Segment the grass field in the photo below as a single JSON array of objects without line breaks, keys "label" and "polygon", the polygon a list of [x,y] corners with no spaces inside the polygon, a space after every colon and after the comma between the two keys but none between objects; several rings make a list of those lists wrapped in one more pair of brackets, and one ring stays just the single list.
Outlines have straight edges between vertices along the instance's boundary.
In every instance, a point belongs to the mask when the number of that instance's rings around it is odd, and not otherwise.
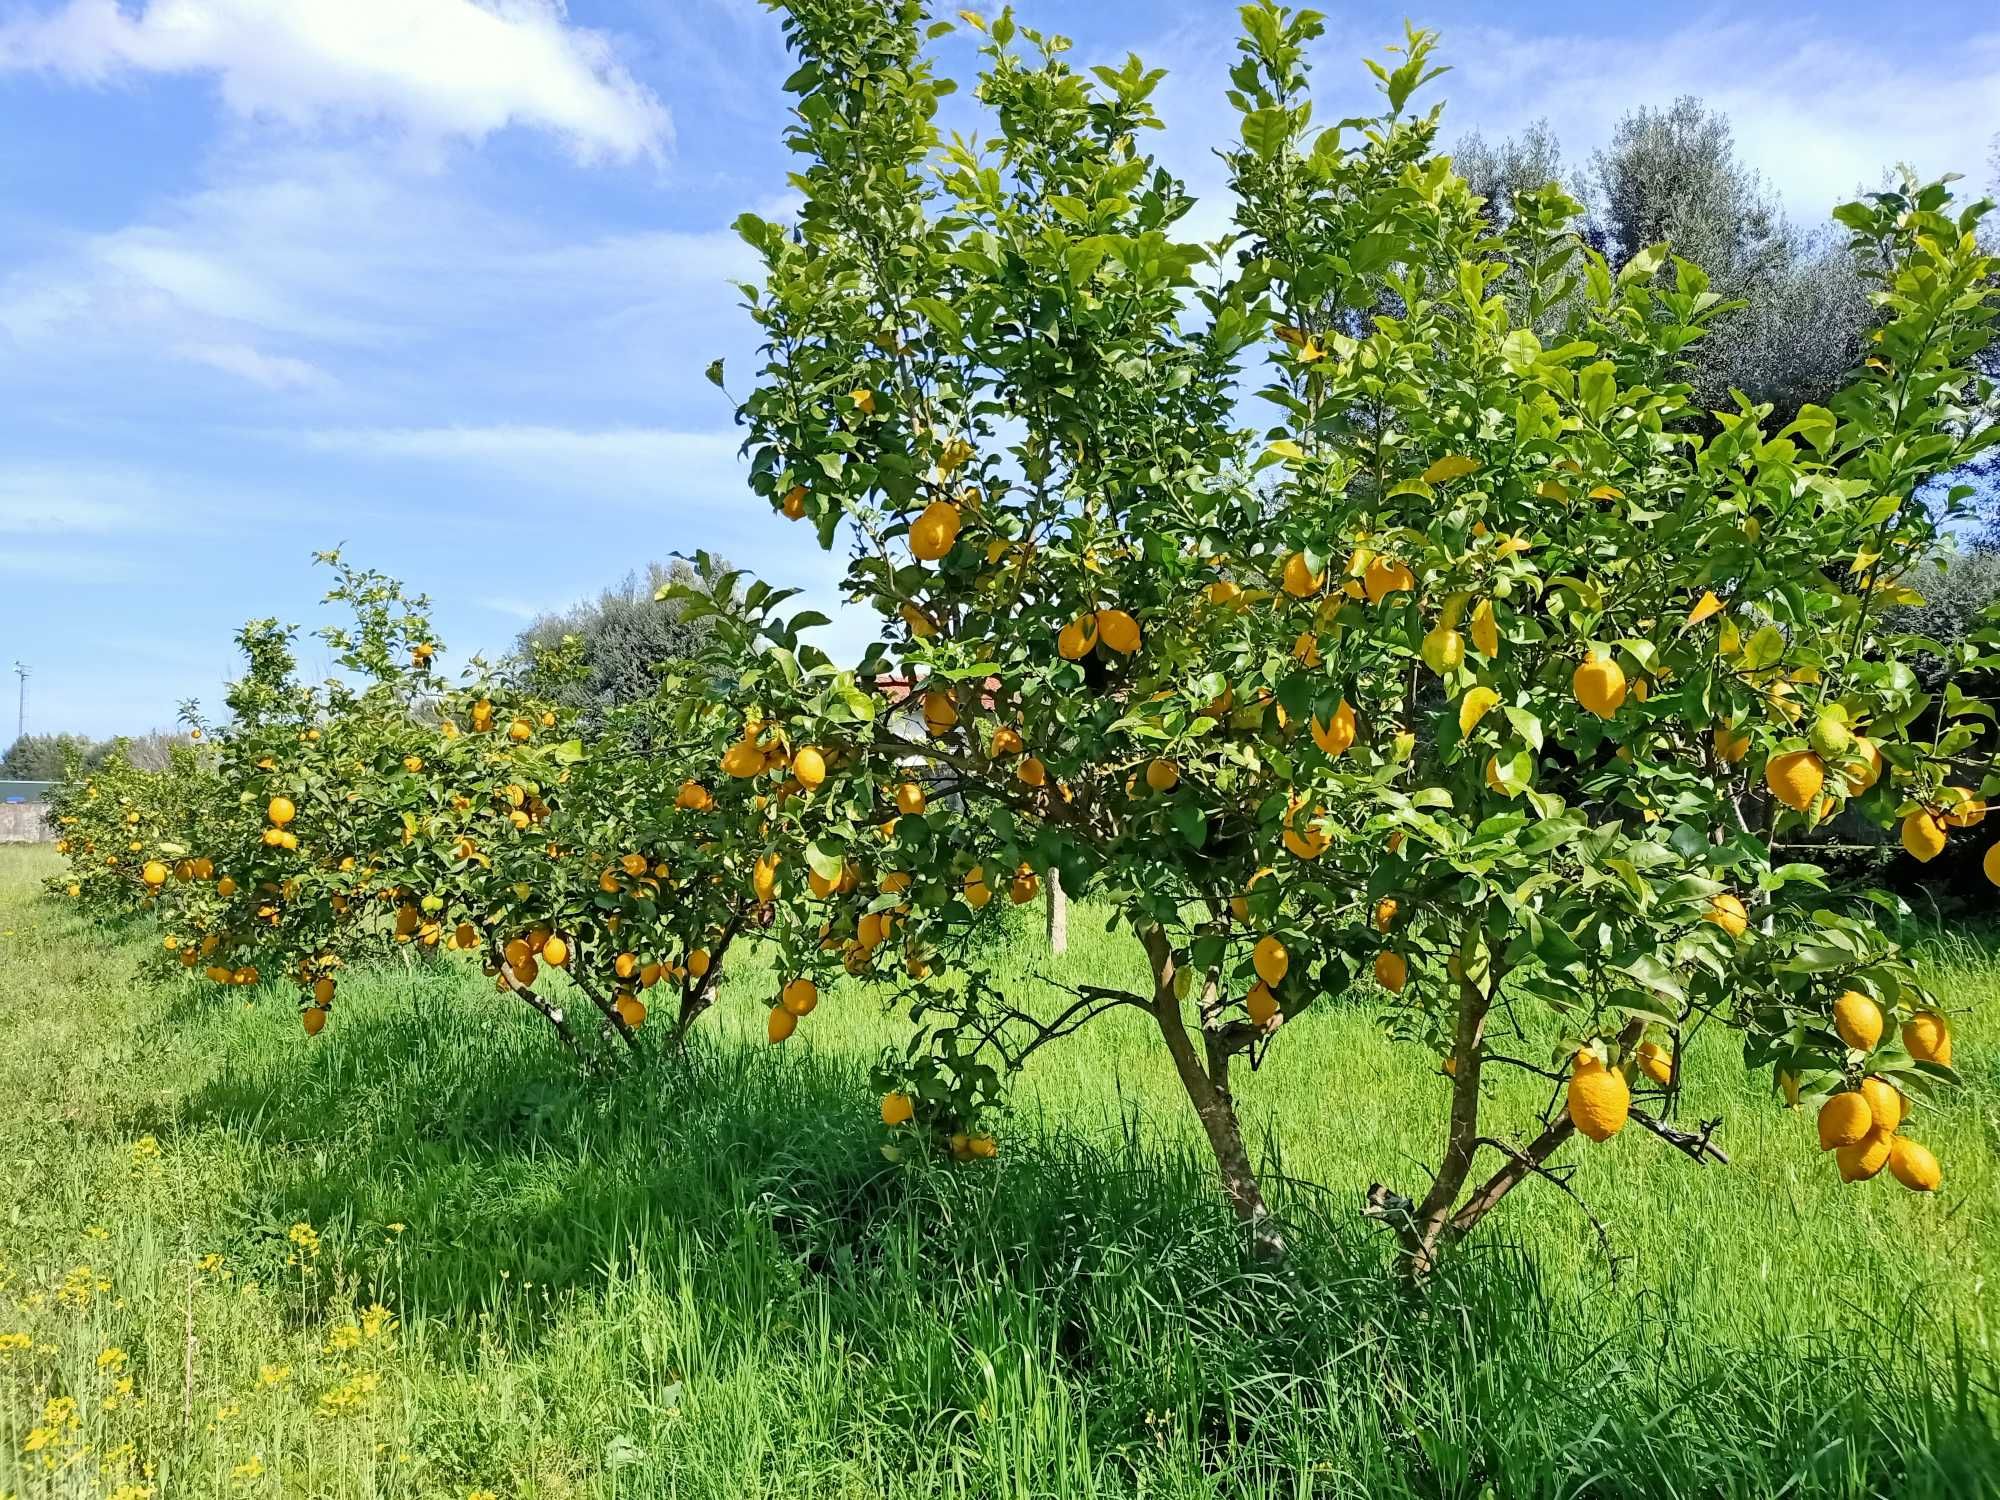
[{"label": "grass field", "polygon": [[[1353,1212],[1369,1181],[1419,1187],[1442,1130],[1443,1080],[1357,1009],[1302,1017],[1241,1092],[1297,1247],[1282,1275],[1244,1263],[1164,1061],[1143,1033],[1112,1024],[1036,1060],[991,1166],[889,1165],[865,1069],[892,1026],[861,993],[833,993],[784,1050],[761,1044],[763,976],[743,969],[691,1059],[581,1072],[533,1017],[457,970],[353,975],[326,1034],[308,1043],[286,995],[148,988],[130,979],[143,932],[107,937],[39,896],[51,854],[0,852],[0,1496],[914,1497],[2000,1494],[2000,1076],[1993,965],[1963,943],[1928,966],[1959,1018],[1959,1061],[1973,1088],[1920,1126],[1946,1165],[1946,1192],[1924,1201],[1887,1180],[1847,1189],[1812,1148],[1811,1119],[1772,1108],[1717,1034],[1696,1041],[1691,1111],[1722,1116],[1732,1167],[1699,1169],[1638,1130],[1584,1151],[1573,1185],[1607,1226],[1617,1275],[1579,1208],[1546,1183],[1523,1188],[1421,1302],[1388,1275],[1386,1243]],[[1053,964],[1100,975],[1133,963],[1078,912],[1065,961],[1025,934],[1014,949],[1024,988]],[[1517,1086],[1498,1095],[1523,1127],[1540,1096]]]}]

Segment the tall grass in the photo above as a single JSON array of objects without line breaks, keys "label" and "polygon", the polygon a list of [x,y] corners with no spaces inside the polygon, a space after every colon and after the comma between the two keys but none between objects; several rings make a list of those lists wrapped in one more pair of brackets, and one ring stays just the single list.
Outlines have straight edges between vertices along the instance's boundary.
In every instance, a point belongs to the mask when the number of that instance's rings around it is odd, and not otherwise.
[{"label": "tall grass", "polygon": [[[1116,1020],[1036,1058],[991,1166],[885,1161],[865,1067],[896,1027],[862,991],[833,993],[782,1050],[760,1038],[767,976],[744,967],[687,1059],[579,1069],[535,1020],[460,971],[388,968],[344,981],[333,1025],[308,1043],[285,996],[144,988],[128,981],[133,954],[33,893],[45,857],[0,850],[0,1166],[11,1189],[0,1244],[0,1495],[190,1494],[817,1497],[1979,1494],[2000,1492],[1995,1289],[1996,1061],[1988,1006],[1997,967],[1970,945],[1939,957],[1934,976],[1961,1005],[1960,1060],[1975,1086],[1920,1125],[1947,1165],[1947,1192],[1924,1201],[1885,1181],[1844,1189],[1812,1147],[1810,1121],[1772,1107],[1714,1034],[1693,1045],[1691,1112],[1723,1115],[1732,1167],[1700,1169],[1638,1131],[1581,1152],[1573,1186],[1605,1225],[1614,1263],[1574,1202],[1543,1184],[1522,1189],[1423,1299],[1387,1273],[1387,1245],[1354,1211],[1370,1180],[1419,1187],[1443,1129],[1444,1082],[1360,1010],[1308,1015],[1291,1024],[1241,1093],[1296,1251],[1281,1270],[1245,1261],[1170,1073],[1143,1032]],[[1137,958],[1079,917],[1062,961],[1024,933],[1009,955],[1026,998],[1044,975],[1129,973]],[[1510,1082],[1497,1096],[1503,1124],[1522,1128],[1542,1097]]]}]

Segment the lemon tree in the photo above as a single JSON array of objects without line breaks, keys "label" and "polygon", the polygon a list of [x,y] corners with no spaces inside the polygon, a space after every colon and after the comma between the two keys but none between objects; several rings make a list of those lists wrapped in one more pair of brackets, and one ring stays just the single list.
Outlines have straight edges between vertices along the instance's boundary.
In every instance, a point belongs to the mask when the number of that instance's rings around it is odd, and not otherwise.
[{"label": "lemon tree", "polygon": [[[1699,410],[1687,376],[1725,305],[1668,245],[1610,266],[1576,235],[1577,207],[1554,185],[1518,196],[1498,229],[1435,147],[1439,116],[1410,104],[1435,71],[1432,36],[1414,30],[1374,72],[1381,112],[1333,125],[1314,113],[1306,57],[1319,17],[1252,4],[1232,78],[1234,231],[1207,245],[1188,238],[1189,195],[1142,150],[1159,76],[1140,65],[1073,70],[1062,38],[979,18],[981,138],[940,135],[932,17],[920,3],[788,2],[797,221],[740,221],[765,270],[746,298],[764,343],[753,387],[738,403],[757,496],[846,555],[845,591],[880,613],[884,639],[850,669],[791,643],[802,622],[754,611],[743,627],[775,647],[740,679],[751,730],[722,760],[775,776],[771,752],[825,747],[814,871],[863,870],[846,909],[783,940],[799,966],[816,936],[854,973],[894,979],[920,1027],[909,1053],[884,1060],[885,1118],[959,1135],[1008,1067],[1113,1009],[1149,1015],[1212,1145],[1226,1194],[1262,1244],[1279,1242],[1237,1124],[1231,1067],[1281,1053],[1283,1026],[1314,1005],[1354,995],[1384,1000],[1387,1025],[1438,1055],[1450,1120],[1429,1189],[1371,1195],[1419,1270],[1578,1135],[1604,1141],[1633,1121],[1698,1161],[1719,1158],[1712,1126],[1677,1123],[1681,1037],[1705,1019],[1736,1028],[1787,1098],[1871,1106],[1866,1130],[1827,1137],[1844,1173],[1937,1185],[1904,1114],[1951,1075],[1947,1025],[1865,903],[1838,899],[1788,836],[1845,808],[1884,818],[1959,807],[1935,778],[1958,750],[1882,618],[1962,494],[1925,487],[1988,443],[1972,359],[1990,334],[1993,267],[1944,185],[1911,183],[1841,211],[1881,313],[1868,364],[1834,403],[1774,429],[1764,409]],[[1070,1007],[1030,1014],[982,976],[976,934],[996,891],[1023,892],[1052,867],[1070,891],[1105,902],[1149,960],[1147,989],[1080,986]],[[1547,1115],[1498,1127],[1484,1117],[1486,1071],[1511,1064],[1549,1076]]]}]

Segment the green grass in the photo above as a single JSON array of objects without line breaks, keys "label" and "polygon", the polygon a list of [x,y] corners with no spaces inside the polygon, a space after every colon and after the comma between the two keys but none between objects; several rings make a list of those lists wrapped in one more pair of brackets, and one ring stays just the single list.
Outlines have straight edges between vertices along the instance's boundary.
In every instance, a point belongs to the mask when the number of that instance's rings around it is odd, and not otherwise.
[{"label": "green grass", "polygon": [[[0,1483],[0,1496],[181,1495],[782,1497],[1936,1495],[2000,1494],[1996,1270],[2000,1063],[1990,999],[2000,967],[1970,943],[1937,947],[1927,969],[1960,1016],[1959,1061],[1973,1087],[1916,1126],[1946,1164],[1946,1192],[1925,1201],[1886,1180],[1844,1189],[1812,1146],[1810,1119],[1772,1108],[1717,1034],[1694,1043],[1692,1114],[1723,1114],[1732,1167],[1699,1169],[1639,1130],[1579,1152],[1573,1186],[1607,1225],[1617,1277],[1578,1207],[1545,1183],[1523,1188],[1421,1301],[1399,1289],[1382,1240],[1354,1211],[1369,1181],[1419,1188],[1441,1133],[1445,1090],[1430,1061],[1384,1041],[1368,1013],[1337,1009],[1293,1022],[1240,1093],[1296,1247],[1282,1274],[1244,1262],[1164,1060],[1139,1026],[1116,1020],[1040,1056],[1020,1087],[996,1165],[887,1164],[865,1068],[894,1027],[860,991],[833,992],[783,1050],[761,1044],[763,976],[742,969],[685,1063],[579,1070],[534,1018],[455,970],[353,974],[325,1035],[308,1043],[285,994],[149,988],[130,979],[144,931],[108,937],[36,893],[52,855],[0,853]],[[1065,961],[1024,936],[1011,951],[1024,995],[1043,972],[1130,973],[1135,956],[1076,914]],[[1496,1095],[1497,1124],[1524,1129],[1541,1096],[1518,1083]]]}]

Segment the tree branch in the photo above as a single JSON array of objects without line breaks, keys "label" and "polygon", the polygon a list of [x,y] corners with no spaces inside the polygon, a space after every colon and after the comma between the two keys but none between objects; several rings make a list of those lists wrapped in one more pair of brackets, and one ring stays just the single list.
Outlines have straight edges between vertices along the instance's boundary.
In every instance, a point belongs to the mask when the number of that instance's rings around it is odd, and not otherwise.
[{"label": "tree branch", "polygon": [[1726,1153],[1712,1142],[1711,1135],[1723,1125],[1720,1117],[1702,1122],[1699,1131],[1688,1131],[1665,1123],[1643,1110],[1632,1108],[1628,1117],[1701,1165],[1711,1161],[1719,1165],[1728,1165],[1730,1160]]}]

